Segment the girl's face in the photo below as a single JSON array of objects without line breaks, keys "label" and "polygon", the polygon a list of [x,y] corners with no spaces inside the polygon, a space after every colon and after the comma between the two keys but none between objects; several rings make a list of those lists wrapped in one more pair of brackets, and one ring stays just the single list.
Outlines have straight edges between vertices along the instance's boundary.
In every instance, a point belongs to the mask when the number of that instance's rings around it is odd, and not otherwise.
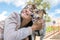
[{"label": "girl's face", "polygon": [[29,9],[24,9],[21,14],[22,18],[27,20],[31,20],[32,19],[31,15],[31,11],[30,13]]}]

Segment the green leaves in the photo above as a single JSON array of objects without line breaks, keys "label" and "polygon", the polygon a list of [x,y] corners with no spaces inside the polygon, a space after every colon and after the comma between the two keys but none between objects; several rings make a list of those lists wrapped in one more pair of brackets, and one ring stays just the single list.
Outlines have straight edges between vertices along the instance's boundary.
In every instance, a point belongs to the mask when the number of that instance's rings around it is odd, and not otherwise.
[{"label": "green leaves", "polygon": [[47,8],[49,10],[50,9],[50,5],[49,2],[44,2],[44,0],[31,0],[33,1],[29,0],[30,1],[26,3],[29,4],[33,4],[37,5],[37,9],[41,9],[41,7],[46,10]]},{"label": "green leaves", "polygon": [[34,0],[34,3],[38,5],[40,5],[43,0]]},{"label": "green leaves", "polygon": [[42,5],[44,9],[46,8],[48,4],[47,4],[45,1]]},{"label": "green leaves", "polygon": [[29,1],[29,2],[26,3],[28,4],[32,4],[34,3],[30,0]]},{"label": "green leaves", "polygon": [[45,16],[45,20],[46,22],[50,22],[51,20],[50,15],[49,17],[47,13]]}]

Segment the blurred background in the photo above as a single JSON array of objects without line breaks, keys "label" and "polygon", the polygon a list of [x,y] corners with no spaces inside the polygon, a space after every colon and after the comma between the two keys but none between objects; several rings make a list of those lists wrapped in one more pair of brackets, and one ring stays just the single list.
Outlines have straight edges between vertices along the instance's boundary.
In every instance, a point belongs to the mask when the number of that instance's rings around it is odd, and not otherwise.
[{"label": "blurred background", "polygon": [[[13,12],[17,12],[19,15],[21,11],[27,4],[32,3],[30,4],[36,3],[37,4],[37,8],[40,9],[45,9],[46,13],[47,13],[45,17],[46,23],[46,33],[45,40],[53,40],[51,39],[56,40],[60,40],[60,0],[0,0],[0,27],[3,28],[4,22],[5,19]],[[38,36],[36,39],[39,40]]]}]

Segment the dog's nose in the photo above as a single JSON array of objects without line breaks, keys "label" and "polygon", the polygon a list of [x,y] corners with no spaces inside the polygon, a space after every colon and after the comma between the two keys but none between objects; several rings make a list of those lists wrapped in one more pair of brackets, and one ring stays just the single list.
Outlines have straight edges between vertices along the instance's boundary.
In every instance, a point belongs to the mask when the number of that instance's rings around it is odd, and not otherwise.
[{"label": "dog's nose", "polygon": [[39,17],[36,18],[39,19]]}]

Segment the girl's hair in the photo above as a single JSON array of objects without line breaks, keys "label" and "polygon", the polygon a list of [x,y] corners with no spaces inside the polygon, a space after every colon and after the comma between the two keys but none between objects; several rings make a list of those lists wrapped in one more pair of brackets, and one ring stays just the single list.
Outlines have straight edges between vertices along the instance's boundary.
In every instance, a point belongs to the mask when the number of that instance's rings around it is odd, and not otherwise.
[{"label": "girl's hair", "polygon": [[29,5],[33,6],[29,9],[33,9],[31,10],[36,9],[36,5],[34,4],[30,4],[26,5],[22,10],[21,12],[22,14],[23,10],[29,8],[28,5],[29,7]]}]

